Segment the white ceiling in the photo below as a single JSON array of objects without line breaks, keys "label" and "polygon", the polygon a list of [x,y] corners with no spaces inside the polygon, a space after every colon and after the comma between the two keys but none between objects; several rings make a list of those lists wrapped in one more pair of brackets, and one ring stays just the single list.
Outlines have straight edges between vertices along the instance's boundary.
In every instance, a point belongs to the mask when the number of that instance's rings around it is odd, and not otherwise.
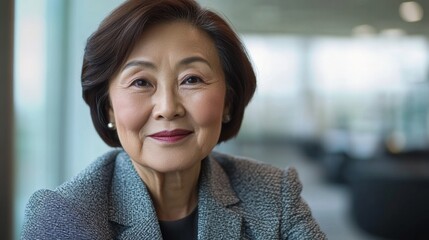
[{"label": "white ceiling", "polygon": [[378,33],[386,29],[399,28],[403,30],[410,35],[422,35],[429,36],[429,0],[420,0],[419,3],[426,11],[422,21],[419,22],[409,23],[402,20],[399,14],[399,5],[404,1],[398,0],[199,0],[200,4],[210,8],[226,16],[238,31],[246,33],[283,33],[299,35],[336,35],[347,36],[351,35],[353,28],[360,25],[371,25]]}]

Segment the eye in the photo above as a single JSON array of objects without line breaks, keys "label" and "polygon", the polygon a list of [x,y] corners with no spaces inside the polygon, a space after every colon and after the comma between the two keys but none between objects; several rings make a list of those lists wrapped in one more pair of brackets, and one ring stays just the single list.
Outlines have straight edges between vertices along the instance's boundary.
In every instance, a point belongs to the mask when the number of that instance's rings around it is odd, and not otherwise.
[{"label": "eye", "polygon": [[204,81],[199,77],[195,76],[189,76],[190,77],[186,77],[184,80],[183,82],[182,80],[182,84],[188,84],[190,85],[200,83]]},{"label": "eye", "polygon": [[144,79],[138,79],[134,80],[131,84],[131,86],[134,86],[140,88],[151,87],[151,83],[148,81]]}]

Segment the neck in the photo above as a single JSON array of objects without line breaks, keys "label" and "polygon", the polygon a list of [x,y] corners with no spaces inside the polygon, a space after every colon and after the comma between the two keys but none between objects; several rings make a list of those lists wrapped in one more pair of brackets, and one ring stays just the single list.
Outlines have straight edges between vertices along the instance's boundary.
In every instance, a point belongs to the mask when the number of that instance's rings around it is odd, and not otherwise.
[{"label": "neck", "polygon": [[197,190],[198,179],[201,167],[201,163],[196,164],[192,168],[175,172],[161,173],[140,165],[136,166],[133,162],[138,173],[146,185],[154,203],[158,219],[166,221],[178,220],[187,216],[196,208],[198,199]]}]

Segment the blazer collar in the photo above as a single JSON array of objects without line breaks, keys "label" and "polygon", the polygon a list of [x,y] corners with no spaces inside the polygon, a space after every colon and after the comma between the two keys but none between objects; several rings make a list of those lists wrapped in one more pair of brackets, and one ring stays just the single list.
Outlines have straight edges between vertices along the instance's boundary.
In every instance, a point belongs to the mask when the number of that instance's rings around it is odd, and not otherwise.
[{"label": "blazer collar", "polygon": [[[128,155],[124,151],[117,156],[111,187],[109,209],[109,220],[113,222],[119,239],[162,239],[161,234],[155,210],[149,193],[144,183],[135,170]],[[199,183],[198,222],[198,239],[208,239],[221,233],[227,235],[229,239],[239,239],[241,234],[242,216],[234,211],[238,206],[239,201],[229,182],[228,176],[213,156],[203,159]]]},{"label": "blazer collar", "polygon": [[116,159],[115,168],[113,176],[110,195],[109,218],[114,224],[118,240],[119,239],[162,239],[155,210],[148,191],[144,183],[134,168],[129,157],[125,152],[121,152]]},{"label": "blazer collar", "polygon": [[242,227],[242,219],[239,208],[239,200],[231,186],[228,176],[212,154],[203,161],[202,169],[200,178],[198,220],[198,239],[208,239],[215,238],[230,239],[241,239]]}]

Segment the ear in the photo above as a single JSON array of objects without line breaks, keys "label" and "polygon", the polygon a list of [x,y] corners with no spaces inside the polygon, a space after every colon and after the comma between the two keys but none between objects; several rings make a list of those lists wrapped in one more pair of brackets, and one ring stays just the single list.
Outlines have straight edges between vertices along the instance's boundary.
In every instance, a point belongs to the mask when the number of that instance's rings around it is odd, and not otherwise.
[{"label": "ear", "polygon": [[223,123],[227,123],[231,120],[231,116],[229,104],[226,104],[223,111],[222,121]]}]

